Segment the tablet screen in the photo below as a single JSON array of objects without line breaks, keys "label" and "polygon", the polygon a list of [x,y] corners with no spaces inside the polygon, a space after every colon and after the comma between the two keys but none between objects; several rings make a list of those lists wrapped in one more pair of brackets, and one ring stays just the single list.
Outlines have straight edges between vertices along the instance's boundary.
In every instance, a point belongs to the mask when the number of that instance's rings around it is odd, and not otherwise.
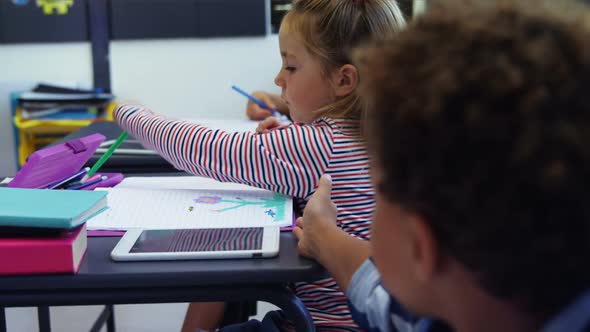
[{"label": "tablet screen", "polygon": [[222,251],[251,250],[259,250],[262,248],[263,228],[255,227],[257,228],[232,228],[210,229],[188,229],[166,230],[144,230],[140,235],[132,247],[130,253],[176,252]]}]

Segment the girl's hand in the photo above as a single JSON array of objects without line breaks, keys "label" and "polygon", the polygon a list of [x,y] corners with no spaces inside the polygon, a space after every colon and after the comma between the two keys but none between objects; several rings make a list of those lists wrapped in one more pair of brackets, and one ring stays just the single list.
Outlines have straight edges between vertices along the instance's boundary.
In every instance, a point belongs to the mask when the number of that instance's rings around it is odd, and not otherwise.
[{"label": "girl's hand", "polygon": [[261,134],[267,133],[271,130],[275,128],[277,128],[283,125],[276,117],[272,116],[268,117],[259,123],[256,129],[256,133]]},{"label": "girl's hand", "polygon": [[[271,116],[272,114],[270,110],[262,108],[252,101],[248,100],[247,105],[246,113],[249,119],[256,120],[263,120]],[[264,92],[260,91],[252,92],[252,96],[253,96],[261,101],[267,105],[272,109],[276,109],[276,106],[273,102],[272,97],[268,94]]]}]

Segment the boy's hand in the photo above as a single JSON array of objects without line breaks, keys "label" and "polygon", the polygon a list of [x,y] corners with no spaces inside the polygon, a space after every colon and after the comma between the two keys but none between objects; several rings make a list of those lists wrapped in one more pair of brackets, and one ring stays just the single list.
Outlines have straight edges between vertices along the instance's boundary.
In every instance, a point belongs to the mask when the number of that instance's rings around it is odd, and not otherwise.
[{"label": "boy's hand", "polygon": [[[267,118],[273,114],[270,111],[270,110],[262,108],[252,101],[248,100],[247,105],[246,113],[249,119],[256,120],[263,120]],[[276,105],[273,102],[271,98],[267,93],[261,91],[257,91],[252,93],[252,97],[253,96],[258,99],[264,103],[272,109],[276,109]]]},{"label": "boy's hand", "polygon": [[352,237],[336,225],[337,215],[337,209],[331,198],[332,181],[329,175],[323,175],[318,187],[306,206],[303,217],[297,219],[297,225],[292,231],[299,240],[298,247],[299,254],[317,260],[334,277],[338,284],[345,292],[348,288],[351,278],[364,261],[368,258],[370,249],[368,241],[363,240]]},{"label": "boy's hand", "polygon": [[331,200],[331,190],[332,184],[330,175],[323,175],[320,180],[318,187],[306,206],[303,216],[297,219],[296,226],[292,231],[299,240],[298,245],[298,250],[301,255],[315,259],[322,263],[322,251],[324,245],[329,245],[327,237],[338,234],[343,231],[337,227],[336,223],[337,215],[337,210],[336,206]]},{"label": "boy's hand", "polygon": [[267,133],[271,130],[278,127],[282,126],[281,122],[275,117],[274,116],[270,116],[264,120],[259,123],[256,129],[256,133],[261,134]]}]

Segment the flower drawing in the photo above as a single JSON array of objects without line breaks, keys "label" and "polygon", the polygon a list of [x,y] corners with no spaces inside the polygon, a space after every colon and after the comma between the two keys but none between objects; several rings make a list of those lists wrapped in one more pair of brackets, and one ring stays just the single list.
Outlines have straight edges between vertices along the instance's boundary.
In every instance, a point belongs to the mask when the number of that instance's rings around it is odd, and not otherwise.
[{"label": "flower drawing", "polygon": [[220,202],[222,198],[218,196],[201,196],[199,197],[194,199],[195,204],[196,203],[207,204],[216,204]]}]

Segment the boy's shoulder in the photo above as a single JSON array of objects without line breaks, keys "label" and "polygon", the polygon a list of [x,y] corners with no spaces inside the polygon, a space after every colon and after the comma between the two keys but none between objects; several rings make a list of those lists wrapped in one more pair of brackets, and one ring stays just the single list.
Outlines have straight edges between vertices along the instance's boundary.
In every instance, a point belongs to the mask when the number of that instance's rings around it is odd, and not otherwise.
[{"label": "boy's shoulder", "polygon": [[555,317],[549,321],[543,329],[546,332],[586,332],[590,331],[590,289],[588,289],[581,294],[569,305]]},{"label": "boy's shoulder", "polygon": [[[582,294],[571,304],[567,307],[555,317],[548,322],[541,330],[545,332],[590,332],[590,289],[589,289]],[[451,328],[443,322],[428,319],[424,319],[417,323],[415,330],[422,332],[454,332]]]},{"label": "boy's shoulder", "polygon": [[[590,332],[590,289],[588,289],[579,296],[576,300],[547,322],[541,331],[548,332]],[[425,326],[417,326],[417,331],[428,332],[453,332],[450,328],[442,322],[425,320]]]}]

